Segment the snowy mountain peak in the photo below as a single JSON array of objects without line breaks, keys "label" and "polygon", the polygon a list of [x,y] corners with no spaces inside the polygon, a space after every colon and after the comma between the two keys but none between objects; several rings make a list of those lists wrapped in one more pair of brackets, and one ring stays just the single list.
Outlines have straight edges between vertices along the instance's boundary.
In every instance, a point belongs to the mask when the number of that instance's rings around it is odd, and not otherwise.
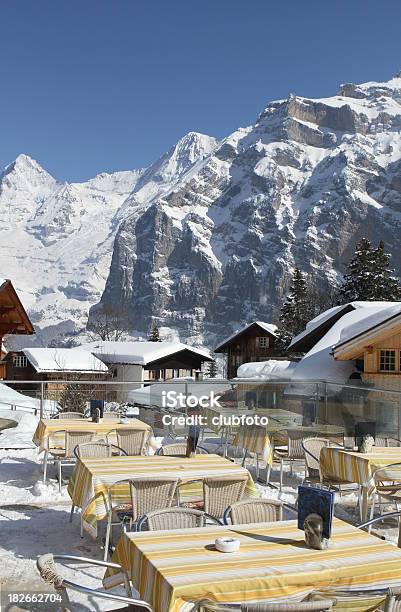
[{"label": "snowy mountain peak", "polygon": [[209,155],[214,148],[215,148],[218,141],[213,137],[197,132],[189,132],[177,142],[171,151],[174,151],[173,155],[184,160],[184,166],[188,162],[191,164]]},{"label": "snowy mountain peak", "polygon": [[0,174],[0,180],[4,177],[13,174],[20,176],[25,174],[30,181],[35,174],[42,180],[49,180],[55,181],[48,172],[47,173],[44,169],[36,160],[25,154],[19,154],[15,160],[6,166],[2,174]]},{"label": "snowy mountain peak", "polygon": [[143,211],[153,202],[172,189],[177,182],[198,162],[208,157],[216,147],[218,142],[215,138],[196,132],[190,132],[184,136],[166,153],[144,171],[139,178],[132,192],[116,215],[114,222],[119,223],[131,214],[137,215],[139,210]]},{"label": "snowy mountain peak", "polygon": [[184,136],[165,154],[154,165],[150,167],[155,178],[162,180],[169,180],[173,175],[176,179],[190,169],[194,163],[207,157],[213,150],[216,146],[218,141],[214,138],[197,132],[190,132]]}]

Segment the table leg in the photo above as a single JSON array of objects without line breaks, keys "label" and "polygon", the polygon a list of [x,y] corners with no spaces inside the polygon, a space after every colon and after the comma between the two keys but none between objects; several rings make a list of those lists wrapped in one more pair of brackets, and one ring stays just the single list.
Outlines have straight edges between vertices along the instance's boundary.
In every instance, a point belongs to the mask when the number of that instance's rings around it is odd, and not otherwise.
[{"label": "table leg", "polygon": [[362,522],[366,522],[368,519],[368,502],[369,498],[368,493],[368,487],[364,486],[362,486],[361,497],[362,497],[361,506],[361,518]]},{"label": "table leg", "polygon": [[43,462],[43,483],[46,483],[47,473],[48,454],[48,452],[49,451],[45,450]]}]

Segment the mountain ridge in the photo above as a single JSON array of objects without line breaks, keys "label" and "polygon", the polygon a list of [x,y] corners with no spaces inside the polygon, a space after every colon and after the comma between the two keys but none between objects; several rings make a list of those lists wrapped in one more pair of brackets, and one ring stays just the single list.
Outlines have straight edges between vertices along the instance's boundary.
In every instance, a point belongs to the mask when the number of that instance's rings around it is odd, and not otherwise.
[{"label": "mountain ridge", "polygon": [[107,304],[117,300],[130,308],[132,326],[144,332],[153,320],[193,343],[213,342],[251,319],[276,320],[294,267],[299,266],[309,274],[322,292],[340,281],[345,262],[350,258],[357,241],[364,235],[376,242],[382,238],[394,254],[393,263],[401,273],[398,232],[400,228],[399,211],[401,192],[401,78],[397,76],[388,81],[341,85],[336,96],[314,99],[290,94],[287,99],[270,102],[258,116],[255,124],[235,131],[218,143],[208,156],[192,167],[173,188],[142,212],[137,211],[122,222],[116,236],[113,257],[101,304]]},{"label": "mountain ridge", "polygon": [[[115,234],[120,223],[131,210],[131,206],[124,204],[145,172],[148,172],[148,180],[141,180],[142,188],[160,194],[175,181],[175,177],[189,167],[213,145],[216,140],[200,134],[197,147],[194,133],[182,137],[172,149],[148,168],[110,173],[103,172],[85,182],[61,182],[50,175],[37,161],[25,154],[20,155],[4,169],[0,176],[0,266],[1,274],[12,279],[37,329],[37,337],[14,339],[14,344],[33,342],[38,345],[75,343],[85,332],[89,308],[100,299],[108,272]],[[150,183],[159,172],[157,190]],[[171,159],[178,147],[181,153],[179,160]],[[169,164],[169,177],[159,173]],[[148,204],[145,197],[139,204],[143,211]]]}]

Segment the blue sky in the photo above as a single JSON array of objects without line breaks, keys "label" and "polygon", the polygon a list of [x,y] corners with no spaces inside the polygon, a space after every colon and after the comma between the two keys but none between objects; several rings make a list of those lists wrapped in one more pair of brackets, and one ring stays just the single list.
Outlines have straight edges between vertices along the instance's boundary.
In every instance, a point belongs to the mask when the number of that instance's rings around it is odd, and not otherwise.
[{"label": "blue sky", "polygon": [[238,127],[250,124],[270,99],[286,97],[290,92],[313,97],[333,94],[341,82],[375,80],[386,80],[401,69],[401,39],[399,35],[401,3],[397,0],[280,0],[48,0],[4,0],[1,4],[0,66],[0,167],[4,166],[23,151],[35,158],[58,179],[83,180],[99,172],[147,166],[191,129],[222,138]]}]

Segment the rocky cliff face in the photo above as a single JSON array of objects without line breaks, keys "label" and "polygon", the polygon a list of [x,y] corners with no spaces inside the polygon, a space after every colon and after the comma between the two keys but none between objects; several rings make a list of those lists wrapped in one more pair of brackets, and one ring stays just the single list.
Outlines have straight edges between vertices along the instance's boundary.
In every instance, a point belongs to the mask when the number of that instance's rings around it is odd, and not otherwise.
[{"label": "rocky cliff face", "polygon": [[31,338],[21,337],[22,343],[55,344],[74,342],[77,335],[85,331],[89,308],[100,300],[109,270],[115,235],[120,224],[128,215],[145,211],[151,199],[171,189],[180,176],[209,154],[216,142],[213,138],[198,134],[187,134],[169,152],[147,169],[101,174],[84,183],[61,183],[52,177],[35,161],[22,154],[0,174],[0,276],[12,279],[35,326],[37,334]]},{"label": "rocky cliff face", "polygon": [[274,320],[291,273],[296,265],[315,277],[317,285],[323,290],[339,280],[343,266],[352,254],[356,242],[364,235],[376,242],[382,238],[393,255],[393,264],[401,276],[400,226],[401,219],[401,75],[386,83],[343,84],[335,97],[310,99],[294,96],[270,103],[252,126],[236,131],[219,144],[212,143],[209,151],[204,150],[190,168],[175,175],[174,183],[159,195],[157,172],[150,182],[150,198],[141,185],[147,174],[142,175],[125,205],[131,207],[131,213],[122,221],[116,236],[110,271],[101,303],[126,303],[130,309],[132,327],[146,332],[152,319],[193,342],[212,341],[227,334],[241,323],[251,319]]}]

